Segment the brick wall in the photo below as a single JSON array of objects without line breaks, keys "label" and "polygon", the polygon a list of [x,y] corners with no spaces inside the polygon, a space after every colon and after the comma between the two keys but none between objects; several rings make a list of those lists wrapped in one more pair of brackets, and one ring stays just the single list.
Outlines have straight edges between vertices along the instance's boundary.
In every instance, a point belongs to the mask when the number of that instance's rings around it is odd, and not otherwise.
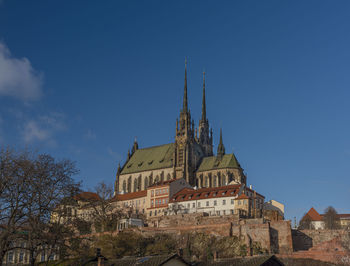
[{"label": "brick wall", "polygon": [[292,239],[290,221],[278,221],[265,223],[262,218],[254,219],[238,219],[238,216],[233,215],[227,216],[208,216],[202,213],[197,213],[195,214],[191,214],[157,217],[149,220],[149,227],[143,228],[143,232],[147,234],[162,233],[184,234],[191,232],[202,232],[218,236],[236,236],[249,247],[254,242],[259,242],[262,248],[268,252],[277,253],[292,253]]}]

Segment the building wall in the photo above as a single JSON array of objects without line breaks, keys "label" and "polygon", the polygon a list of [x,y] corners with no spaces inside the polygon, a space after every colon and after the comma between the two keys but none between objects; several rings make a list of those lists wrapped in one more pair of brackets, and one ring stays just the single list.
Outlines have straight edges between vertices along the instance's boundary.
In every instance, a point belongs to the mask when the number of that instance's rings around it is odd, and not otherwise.
[{"label": "building wall", "polygon": [[[118,189],[118,193],[127,193],[144,190],[149,186],[155,183],[157,179],[159,181],[163,180],[164,181],[172,179],[174,175],[174,171],[173,168],[162,168],[164,169],[160,169],[149,171],[140,172],[122,175],[119,176]],[[128,180],[131,180],[131,191],[128,190]],[[148,185],[146,188],[145,185],[145,179],[149,180],[147,181]],[[125,180],[126,191],[123,191],[124,183]],[[140,179],[141,180],[141,184],[139,184]],[[135,183],[136,185],[136,190],[135,187]]]},{"label": "building wall", "polygon": [[[234,200],[237,196],[231,197],[222,197],[205,199],[193,200],[189,200],[182,202],[169,203],[169,209],[176,210],[176,212],[185,214],[189,213],[193,213],[204,212],[210,215],[226,215],[233,214],[235,207],[235,200]],[[174,211],[170,214],[175,214]]]},{"label": "building wall", "polygon": [[260,196],[259,194],[255,195],[255,203],[253,198],[242,200],[244,199],[237,199],[237,197],[243,193],[249,197],[254,196],[251,190],[244,189],[244,186],[241,186],[241,190],[234,196],[230,196],[224,197],[221,196],[203,199],[185,200],[187,201],[173,202],[169,203],[169,208],[170,212],[169,215],[172,215],[180,213],[182,214],[199,213],[206,213],[210,215],[223,215],[242,214],[249,217],[254,216],[253,209],[255,208],[258,210],[255,216],[260,217],[262,213],[262,209],[264,200],[264,197]]},{"label": "building wall", "polygon": [[[3,264],[6,265],[26,265],[30,263],[30,253],[26,248],[27,242],[24,240],[20,241],[16,241],[13,245],[20,247],[15,249],[14,249],[6,253],[3,260]],[[58,254],[56,254],[48,249],[44,250],[39,247],[39,254],[37,257],[36,262],[41,262],[54,260],[58,260],[59,258]]]},{"label": "building wall", "polygon": [[122,200],[118,200],[114,202],[113,203],[114,207],[119,208],[121,208],[125,210],[130,209],[134,212],[139,213],[145,213],[147,208],[148,208],[147,201],[147,196],[143,196],[141,197],[133,198]]},{"label": "building wall", "polygon": [[147,205],[147,217],[158,216],[164,215],[168,210],[169,205],[168,204],[171,197],[176,193],[184,188],[191,188],[191,186],[182,178],[165,184],[149,187],[147,190],[146,207]]},{"label": "building wall", "polygon": [[245,183],[245,179],[241,170],[242,169],[236,169],[224,168],[226,169],[221,169],[205,171],[196,173],[196,177],[197,181],[196,181],[198,188],[209,187],[217,187],[226,185],[231,184],[238,184]]}]

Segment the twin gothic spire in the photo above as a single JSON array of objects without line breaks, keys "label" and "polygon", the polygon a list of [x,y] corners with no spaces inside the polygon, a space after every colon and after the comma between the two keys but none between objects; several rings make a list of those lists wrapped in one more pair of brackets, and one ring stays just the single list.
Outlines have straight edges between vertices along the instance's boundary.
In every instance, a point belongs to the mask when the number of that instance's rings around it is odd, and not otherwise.
[{"label": "twin gothic spire", "polygon": [[[203,72],[203,81],[202,104],[202,111],[201,118],[199,124],[199,131],[200,135],[198,139],[199,143],[207,145],[206,149],[206,153],[209,155],[212,154],[212,130],[209,131],[209,124],[206,115],[206,107],[205,76],[205,72]],[[182,114],[190,117],[190,114],[188,106],[188,102],[187,79],[187,58],[185,58],[185,67],[184,88],[183,105],[182,110]],[[222,140],[222,133],[220,130],[220,143],[218,149],[218,154],[222,155],[225,154],[225,149]],[[181,120],[181,116],[180,115],[180,120]],[[192,124],[193,126],[193,122],[192,120]],[[181,121],[180,122],[181,125]]]}]

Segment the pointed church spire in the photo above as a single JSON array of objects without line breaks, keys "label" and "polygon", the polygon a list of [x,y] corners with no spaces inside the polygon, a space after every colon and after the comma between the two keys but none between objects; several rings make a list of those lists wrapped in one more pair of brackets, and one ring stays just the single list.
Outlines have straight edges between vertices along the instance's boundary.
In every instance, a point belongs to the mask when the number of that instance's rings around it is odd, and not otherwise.
[{"label": "pointed church spire", "polygon": [[187,95],[187,59],[185,56],[185,74],[184,89],[183,107],[183,111],[186,112],[187,112],[188,108]]},{"label": "pointed church spire", "polygon": [[220,129],[220,139],[217,151],[217,154],[218,158],[222,158],[223,156],[224,154],[225,156],[225,148],[223,144],[222,135],[222,129]]},{"label": "pointed church spire", "polygon": [[121,168],[120,163],[119,161],[117,171],[117,175],[119,175],[121,171]]},{"label": "pointed church spire", "polygon": [[204,123],[206,120],[206,107],[205,92],[205,72],[203,72],[203,91],[202,106],[202,119],[201,119]]}]

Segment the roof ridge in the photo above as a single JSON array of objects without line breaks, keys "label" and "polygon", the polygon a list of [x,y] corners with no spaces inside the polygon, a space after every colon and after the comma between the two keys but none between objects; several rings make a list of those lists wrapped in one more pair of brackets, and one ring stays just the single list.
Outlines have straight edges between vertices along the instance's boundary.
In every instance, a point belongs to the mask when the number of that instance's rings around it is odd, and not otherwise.
[{"label": "roof ridge", "polygon": [[173,143],[166,143],[168,144],[164,144],[152,146],[143,148],[139,148],[137,151],[150,149],[164,146],[169,145],[175,144]]}]

